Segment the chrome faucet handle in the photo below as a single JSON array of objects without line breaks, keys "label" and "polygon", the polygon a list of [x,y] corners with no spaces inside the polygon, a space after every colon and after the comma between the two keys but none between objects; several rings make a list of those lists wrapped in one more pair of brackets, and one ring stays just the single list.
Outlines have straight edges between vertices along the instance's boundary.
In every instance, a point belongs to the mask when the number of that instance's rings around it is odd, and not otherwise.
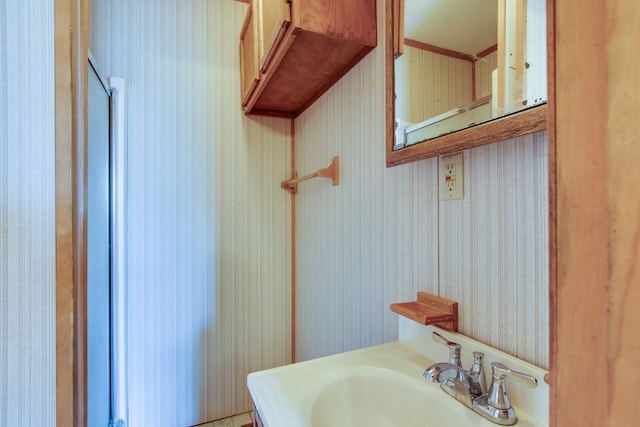
[{"label": "chrome faucet handle", "polygon": [[461,353],[461,345],[457,343],[450,341],[438,333],[434,331],[432,333],[432,339],[437,342],[446,346],[449,348],[449,363],[457,367],[461,367],[460,357]]},{"label": "chrome faucet handle", "polygon": [[483,363],[484,357],[484,353],[477,351],[473,351],[474,362],[469,372],[470,384],[472,387],[471,393],[478,396],[487,392],[487,387],[485,373]]},{"label": "chrome faucet handle", "polygon": [[488,392],[477,398],[473,404],[475,411],[491,421],[503,425],[511,425],[516,423],[517,417],[508,397],[504,378],[508,377],[521,383],[528,387],[533,388],[537,387],[537,380],[535,377],[509,369],[506,365],[498,362],[491,363],[492,373],[492,380]]},{"label": "chrome faucet handle", "polygon": [[491,362],[492,374],[492,379],[498,377],[502,379],[506,376],[518,381],[519,382],[530,388],[535,388],[537,385],[537,379],[530,375],[515,371],[511,370],[505,365],[499,362]]}]

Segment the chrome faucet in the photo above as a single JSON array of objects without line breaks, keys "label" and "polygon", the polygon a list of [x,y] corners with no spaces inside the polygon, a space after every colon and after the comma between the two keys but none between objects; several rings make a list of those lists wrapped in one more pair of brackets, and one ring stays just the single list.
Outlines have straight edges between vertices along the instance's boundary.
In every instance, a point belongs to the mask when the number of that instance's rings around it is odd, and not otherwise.
[{"label": "chrome faucet", "polygon": [[462,366],[460,359],[461,351],[461,345],[450,341],[438,333],[434,331],[432,335],[433,340],[446,346],[449,348],[449,362],[442,362],[433,364],[426,369],[423,375],[428,381],[444,384],[449,380],[454,379],[462,383],[472,398],[476,398],[487,391],[486,381],[484,372],[483,363],[484,354],[481,352],[474,352],[474,362],[471,370],[465,370]]},{"label": "chrome faucet", "polygon": [[502,425],[511,425],[517,423],[517,417],[506,392],[505,379],[507,377],[514,379],[531,388],[535,388],[537,384],[537,379],[529,375],[511,370],[504,364],[497,362],[491,363],[492,375],[491,386],[487,389],[483,364],[484,354],[480,352],[474,352],[474,363],[470,370],[463,370],[460,361],[461,345],[448,340],[434,331],[432,336],[435,341],[445,345],[449,348],[449,362],[442,362],[433,364],[426,369],[423,376],[430,381],[440,383],[442,390],[457,400],[492,422]]}]

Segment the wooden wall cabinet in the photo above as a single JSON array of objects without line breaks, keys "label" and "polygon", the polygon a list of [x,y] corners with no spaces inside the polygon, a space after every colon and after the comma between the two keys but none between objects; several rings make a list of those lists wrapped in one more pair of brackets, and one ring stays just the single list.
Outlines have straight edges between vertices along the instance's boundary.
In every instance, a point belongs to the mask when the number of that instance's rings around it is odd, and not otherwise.
[{"label": "wooden wall cabinet", "polygon": [[292,118],[297,117],[377,45],[376,16],[376,0],[251,0],[240,36],[241,84],[242,107],[245,113]]},{"label": "wooden wall cabinet", "polygon": [[241,92],[241,97],[243,106],[247,99],[255,90],[260,78],[259,67],[259,58],[257,54],[259,48],[258,44],[256,18],[252,4],[250,4],[246,14],[240,37],[240,52]]}]

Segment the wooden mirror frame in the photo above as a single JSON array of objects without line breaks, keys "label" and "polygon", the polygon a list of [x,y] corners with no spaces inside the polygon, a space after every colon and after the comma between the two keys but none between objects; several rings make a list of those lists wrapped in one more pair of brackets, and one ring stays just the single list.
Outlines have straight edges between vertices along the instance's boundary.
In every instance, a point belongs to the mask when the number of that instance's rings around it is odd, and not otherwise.
[{"label": "wooden mirror frame", "polygon": [[386,20],[385,25],[386,49],[385,53],[386,63],[386,166],[390,167],[447,154],[528,134],[547,129],[547,104],[534,107],[496,119],[424,142],[419,143],[394,151],[395,127],[394,119],[395,113],[394,80],[394,53],[400,45],[399,40],[394,36],[395,32],[394,22],[400,19],[401,11],[397,7],[399,0],[386,0]]}]

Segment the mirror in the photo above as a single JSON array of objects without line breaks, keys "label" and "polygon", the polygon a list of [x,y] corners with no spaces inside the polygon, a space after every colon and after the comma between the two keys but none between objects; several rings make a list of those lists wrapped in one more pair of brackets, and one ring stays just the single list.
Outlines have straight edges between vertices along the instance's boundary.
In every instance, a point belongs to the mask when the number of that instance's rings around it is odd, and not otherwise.
[{"label": "mirror", "polygon": [[547,71],[546,0],[387,0],[387,46],[387,167],[449,153],[546,129]]}]

